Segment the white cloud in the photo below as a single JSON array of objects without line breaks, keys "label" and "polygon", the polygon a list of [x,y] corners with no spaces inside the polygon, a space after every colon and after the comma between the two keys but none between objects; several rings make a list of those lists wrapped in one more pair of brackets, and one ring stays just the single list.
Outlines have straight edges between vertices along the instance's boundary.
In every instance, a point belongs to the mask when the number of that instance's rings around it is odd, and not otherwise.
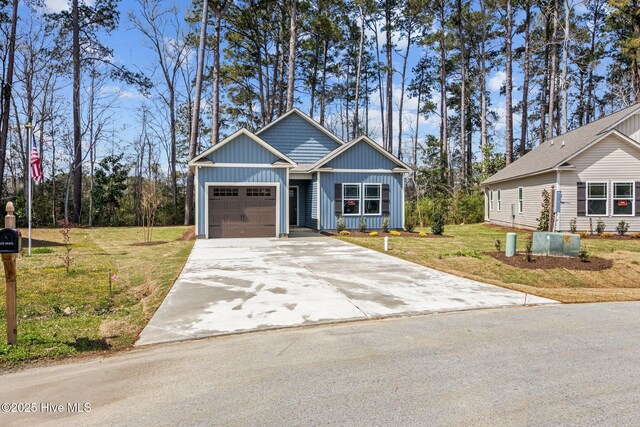
[{"label": "white cloud", "polygon": [[137,92],[125,90],[119,87],[115,86],[104,86],[100,91],[100,93],[106,95],[111,94],[116,95],[118,99],[123,99],[140,100],[145,99],[145,96]]},{"label": "white cloud", "polygon": [[[70,5],[68,0],[45,0],[44,2],[45,6],[50,12],[57,13],[70,9]],[[95,1],[91,0],[86,0],[84,3],[88,5],[93,5]]]},{"label": "white cloud", "polygon": [[506,77],[506,72],[502,71],[499,71],[489,78],[489,87],[492,92],[499,91],[503,84],[504,84]]}]

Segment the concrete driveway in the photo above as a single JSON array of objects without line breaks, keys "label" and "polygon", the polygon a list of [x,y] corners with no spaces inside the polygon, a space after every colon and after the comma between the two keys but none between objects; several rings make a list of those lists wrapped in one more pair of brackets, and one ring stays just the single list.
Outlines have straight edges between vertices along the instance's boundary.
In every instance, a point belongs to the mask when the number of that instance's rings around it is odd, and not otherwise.
[{"label": "concrete driveway", "polygon": [[198,240],[181,274],[163,303],[142,333],[136,345],[141,345],[281,327],[364,319],[411,314],[550,303],[554,301],[454,276],[364,248],[312,233],[304,233],[308,236],[285,239],[226,239]]}]

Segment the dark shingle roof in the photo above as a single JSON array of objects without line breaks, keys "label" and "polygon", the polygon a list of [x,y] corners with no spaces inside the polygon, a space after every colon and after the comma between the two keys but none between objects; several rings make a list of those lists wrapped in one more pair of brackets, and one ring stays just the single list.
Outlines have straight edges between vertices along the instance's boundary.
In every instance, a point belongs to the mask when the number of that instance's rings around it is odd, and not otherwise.
[{"label": "dark shingle roof", "polygon": [[512,179],[532,174],[550,170],[563,164],[568,159],[588,146],[602,136],[603,132],[607,130],[625,118],[640,110],[640,102],[629,107],[595,121],[547,141],[507,166],[483,182],[484,185]]}]

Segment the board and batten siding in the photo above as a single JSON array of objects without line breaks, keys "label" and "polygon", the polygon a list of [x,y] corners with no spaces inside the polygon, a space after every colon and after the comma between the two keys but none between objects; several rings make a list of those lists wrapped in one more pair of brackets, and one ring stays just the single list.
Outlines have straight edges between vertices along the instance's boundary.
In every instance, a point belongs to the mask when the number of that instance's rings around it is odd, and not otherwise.
[{"label": "board and batten siding", "polygon": [[318,161],[340,145],[334,140],[296,113],[292,113],[277,123],[261,132],[259,131],[257,135],[285,155],[297,163],[304,164],[311,164]]},{"label": "board and batten siding", "polygon": [[206,184],[211,182],[240,184],[249,186],[253,183],[264,185],[272,185],[279,184],[280,189],[279,212],[279,233],[282,234],[286,233],[288,216],[286,212],[288,195],[287,180],[287,168],[259,168],[213,167],[197,167],[197,174],[198,216],[197,233],[198,237],[202,237],[206,236],[205,223],[205,207],[207,203],[207,197]]},{"label": "board and batten siding", "polygon": [[[598,220],[602,220],[606,225],[605,232],[615,233],[615,229],[620,220],[624,220],[630,224],[629,232],[640,232],[640,216],[612,216],[612,182],[635,182],[640,181],[640,148],[635,147],[628,142],[612,135],[602,140],[569,161],[576,170],[560,172],[560,187],[563,193],[563,201],[560,219],[560,230],[567,232],[570,228],[570,221],[575,218],[578,231],[589,231],[590,218],[594,229]],[[609,216],[594,217],[594,216],[577,216],[577,182],[608,182]],[[636,214],[640,208],[636,203]]]},{"label": "board and batten siding", "polygon": [[[403,198],[402,191],[403,173],[376,173],[322,172],[320,177],[321,225],[321,230],[332,230],[336,228],[337,220],[334,208],[335,194],[335,183],[389,184],[389,215],[390,220],[389,227],[393,229],[403,229]],[[384,215],[343,216],[347,229],[358,229],[360,218],[364,218],[368,229],[380,229]]]},{"label": "board and batten siding", "polygon": [[360,141],[343,152],[335,158],[328,162],[326,166],[336,169],[368,169],[372,170],[379,169],[386,169],[391,170],[398,166],[392,161],[366,142]]},{"label": "board and batten siding", "polygon": [[[550,191],[552,186],[556,184],[557,175],[556,172],[551,172],[489,185],[485,189],[485,220],[493,224],[505,226],[513,226],[519,228],[534,229],[538,227],[538,219],[541,211],[542,193],[544,189]],[[518,207],[518,188],[523,187],[523,212],[520,213]],[[501,210],[498,212],[498,190],[500,190],[501,196]],[[490,197],[489,192],[493,192],[493,210],[490,210]],[[515,204],[515,217],[512,221],[512,214],[511,205]]]},{"label": "board and batten siding", "polygon": [[237,163],[270,164],[281,159],[257,143],[246,135],[241,134],[221,147],[217,150],[209,154],[206,158],[216,163]]},{"label": "board and batten siding", "polygon": [[306,227],[316,230],[318,229],[318,177],[319,173],[314,173],[311,181],[308,187],[307,200],[307,206],[309,206],[307,213],[305,224]]}]

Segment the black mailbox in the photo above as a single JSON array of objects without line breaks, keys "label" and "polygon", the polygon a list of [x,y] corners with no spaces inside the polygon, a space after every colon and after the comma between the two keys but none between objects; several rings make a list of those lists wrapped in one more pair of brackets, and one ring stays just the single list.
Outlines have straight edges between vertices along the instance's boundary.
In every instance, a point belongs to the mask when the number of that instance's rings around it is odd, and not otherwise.
[{"label": "black mailbox", "polygon": [[19,253],[21,249],[21,234],[19,230],[11,228],[5,228],[0,230],[0,253]]}]

